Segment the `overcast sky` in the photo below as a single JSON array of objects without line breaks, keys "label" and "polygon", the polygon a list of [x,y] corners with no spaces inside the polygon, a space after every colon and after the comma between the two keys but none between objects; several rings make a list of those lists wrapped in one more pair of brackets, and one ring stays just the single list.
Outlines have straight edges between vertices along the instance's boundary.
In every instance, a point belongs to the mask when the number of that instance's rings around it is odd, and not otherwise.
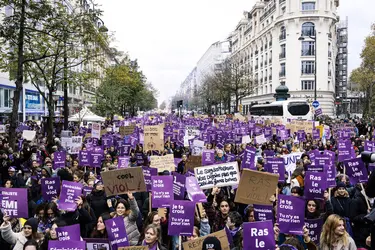
[{"label": "overcast sky", "polygon": [[[254,4],[254,0],[166,0],[97,0],[104,12],[102,19],[109,30],[115,32],[116,41],[115,45],[118,49],[128,52],[132,59],[138,59],[139,64],[148,79],[159,91],[158,102],[160,103],[175,94],[180,85],[192,70],[200,58],[212,43],[225,39],[234,28],[242,17],[245,10],[249,11]],[[362,49],[365,36],[369,35],[371,23],[375,22],[373,11],[375,10],[375,0],[340,0],[339,13],[343,20],[347,15],[349,19],[349,71],[361,64],[359,56]]]}]

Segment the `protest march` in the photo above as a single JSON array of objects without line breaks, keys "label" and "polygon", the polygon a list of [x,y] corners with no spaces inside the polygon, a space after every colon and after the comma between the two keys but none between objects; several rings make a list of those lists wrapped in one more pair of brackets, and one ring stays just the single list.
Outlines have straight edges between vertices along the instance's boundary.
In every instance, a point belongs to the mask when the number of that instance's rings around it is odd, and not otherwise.
[{"label": "protest march", "polygon": [[275,249],[283,250],[302,249],[342,250],[371,249],[375,217],[373,210],[375,191],[375,163],[362,159],[361,152],[374,152],[375,138],[373,123],[361,119],[308,121],[298,120],[279,121],[240,115],[230,116],[184,115],[148,113],[142,116],[81,126],[72,123],[68,131],[55,129],[53,144],[47,143],[43,128],[32,122],[21,124],[18,130],[18,147],[14,151],[8,144],[9,137],[6,128],[0,136],[0,171],[1,179],[0,250],[24,250],[33,245],[38,250],[124,250],[128,249],[177,250],[224,249],[228,250]]}]

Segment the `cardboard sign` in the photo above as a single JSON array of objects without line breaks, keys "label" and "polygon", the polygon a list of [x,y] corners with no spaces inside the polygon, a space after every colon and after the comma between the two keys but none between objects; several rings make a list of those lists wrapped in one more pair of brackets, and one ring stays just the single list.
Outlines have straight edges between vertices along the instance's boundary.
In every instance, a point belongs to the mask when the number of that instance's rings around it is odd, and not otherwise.
[{"label": "cardboard sign", "polygon": [[26,139],[27,141],[31,141],[35,138],[36,134],[36,131],[32,130],[24,130],[22,136],[22,138]]},{"label": "cardboard sign", "polygon": [[187,160],[185,167],[186,168],[185,171],[192,170],[193,172],[194,168],[202,166],[202,157],[200,156],[189,156],[189,158]]},{"label": "cardboard sign", "polygon": [[126,168],[122,169],[103,172],[101,174],[105,189],[105,191],[108,196],[112,196],[120,194],[124,194],[129,191],[136,192],[145,192],[147,191],[142,169],[141,167],[133,167],[131,168]]},{"label": "cardboard sign", "polygon": [[132,246],[128,247],[119,247],[118,250],[147,250],[149,249],[148,246]]},{"label": "cardboard sign", "polygon": [[133,133],[135,128],[135,125],[131,125],[129,126],[123,126],[119,127],[119,133],[123,136],[129,135]]},{"label": "cardboard sign", "polygon": [[164,150],[164,134],[163,127],[159,125],[155,126],[144,126],[144,150],[147,151],[159,150],[162,151]]},{"label": "cardboard sign", "polygon": [[225,122],[226,118],[226,115],[220,115],[216,116],[216,119],[218,123],[222,123]]},{"label": "cardboard sign", "polygon": [[170,171],[170,172],[175,171],[174,156],[173,154],[168,154],[164,156],[150,156],[150,167],[155,168],[157,168],[159,173],[165,171],[165,170]]},{"label": "cardboard sign", "polygon": [[271,204],[270,200],[271,196],[275,194],[276,189],[279,177],[279,175],[245,169],[244,169],[242,173],[241,178],[237,192],[235,198],[235,202],[246,204],[256,204],[269,205]]},{"label": "cardboard sign", "polygon": [[214,236],[214,237],[218,238],[221,244],[221,249],[224,250],[230,250],[229,245],[228,239],[225,230],[221,230],[221,231],[216,232],[208,235],[204,237],[199,237],[198,239],[190,241],[184,242],[183,245],[184,250],[201,250],[202,248],[203,243],[204,239],[210,236]]},{"label": "cardboard sign", "polygon": [[206,189],[213,188],[214,186],[218,187],[238,185],[240,179],[240,175],[237,162],[231,162],[227,163],[213,165],[202,167],[194,168],[195,176],[201,189]]}]

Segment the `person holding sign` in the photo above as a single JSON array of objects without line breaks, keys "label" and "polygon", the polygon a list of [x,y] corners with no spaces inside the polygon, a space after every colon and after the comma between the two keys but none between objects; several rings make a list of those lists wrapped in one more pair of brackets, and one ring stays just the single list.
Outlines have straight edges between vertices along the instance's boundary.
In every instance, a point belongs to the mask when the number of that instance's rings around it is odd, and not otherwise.
[{"label": "person holding sign", "polygon": [[151,250],[167,250],[167,248],[162,245],[160,241],[161,239],[161,232],[160,227],[153,224],[151,224],[147,226],[144,231],[145,237],[144,241],[142,243],[143,246],[149,246],[147,247]]}]

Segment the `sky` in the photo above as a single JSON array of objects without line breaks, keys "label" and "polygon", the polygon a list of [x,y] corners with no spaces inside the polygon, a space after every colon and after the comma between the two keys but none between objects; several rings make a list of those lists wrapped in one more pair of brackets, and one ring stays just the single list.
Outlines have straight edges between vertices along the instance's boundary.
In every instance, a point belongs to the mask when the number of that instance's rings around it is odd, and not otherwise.
[{"label": "sky", "polygon": [[[133,1],[125,0],[96,0],[104,12],[102,18],[107,28],[114,33],[115,39],[113,45],[119,49],[128,53],[132,59],[137,59],[140,67],[148,79],[159,92],[158,102],[166,101],[176,93],[182,83],[211,44],[220,40],[225,40],[241,19],[244,11],[250,11],[255,1],[253,0],[157,0],[137,0]],[[360,53],[363,47],[365,37],[370,33],[370,26],[375,20],[373,13],[375,6],[375,0],[340,0],[339,14],[342,20],[348,17],[349,21],[349,72],[360,65]]]}]

